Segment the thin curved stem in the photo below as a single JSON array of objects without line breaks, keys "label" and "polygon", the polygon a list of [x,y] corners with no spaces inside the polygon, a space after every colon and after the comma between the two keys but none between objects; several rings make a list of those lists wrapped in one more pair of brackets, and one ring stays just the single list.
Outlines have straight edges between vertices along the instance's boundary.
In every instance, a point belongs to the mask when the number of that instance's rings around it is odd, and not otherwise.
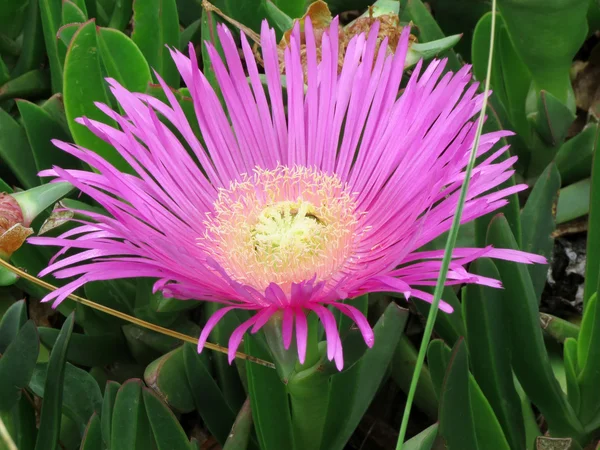
[{"label": "thin curved stem", "polygon": [[[124,320],[139,326],[177,339],[186,342],[197,344],[197,338],[165,328],[137,318],[73,294],[69,294],[68,298],[89,307]],[[59,288],[38,278],[14,266],[0,258],[0,265],[11,271],[21,277],[51,291]],[[240,352],[236,352],[236,358],[247,360],[274,369],[275,365],[272,363]],[[228,349],[219,345],[208,342],[206,342],[205,347],[211,350],[223,353],[228,355]]]},{"label": "thin curved stem", "polygon": [[428,316],[409,390],[401,424],[396,450],[402,450],[412,406],[421,370],[423,366],[427,350],[432,333],[447,275],[453,249],[456,243],[459,227],[472,173],[475,163],[484,121],[490,84],[494,44],[496,16],[496,0],[492,0],[491,33],[489,54],[482,107],[479,115],[476,134],[465,173],[465,178],[461,188],[460,195],[445,249],[440,271],[435,288],[433,301]]}]

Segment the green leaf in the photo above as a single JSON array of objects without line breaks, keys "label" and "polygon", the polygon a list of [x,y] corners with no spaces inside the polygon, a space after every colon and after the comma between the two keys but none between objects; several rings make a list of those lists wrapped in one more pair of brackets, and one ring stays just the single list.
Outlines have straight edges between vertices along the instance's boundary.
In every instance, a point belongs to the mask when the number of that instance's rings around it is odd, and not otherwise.
[{"label": "green leaf", "polygon": [[90,419],[85,431],[82,441],[81,445],[80,450],[103,450],[103,444],[101,430],[101,423],[98,414],[94,413]]},{"label": "green leaf", "polygon": [[16,39],[22,28],[24,20],[26,16],[25,14],[27,3],[25,2],[15,2],[10,1],[6,2],[3,2],[0,11],[0,31],[8,37],[12,39]]},{"label": "green leaf", "polygon": [[109,447],[112,450],[145,450],[153,447],[153,439],[151,433],[150,424],[144,407],[142,403],[142,390],[143,384],[141,380],[133,379],[124,383],[119,390],[114,403],[111,427],[111,439]]},{"label": "green leaf", "polygon": [[[554,217],[556,209],[556,204],[561,183],[560,176],[555,164],[550,164],[538,179],[521,213],[522,233],[521,246],[524,251],[543,256],[550,260],[552,254],[554,243],[551,235],[555,229]],[[528,267],[533,284],[536,298],[540,299],[547,277],[548,264],[533,264]]]},{"label": "green leaf", "polygon": [[[267,12],[271,10],[273,6],[277,7],[279,9],[290,18],[290,23],[292,18],[296,19],[302,17],[306,11],[306,5],[309,3],[302,0],[266,0],[263,4],[263,6]],[[289,30],[293,27],[291,25],[286,28],[285,27],[283,31]],[[272,16],[268,14],[266,18],[271,18]]]},{"label": "green leaf", "polygon": [[587,239],[587,257],[585,277],[584,298],[584,308],[586,302],[595,292],[600,291],[600,252],[596,250],[600,247],[600,152],[598,149],[598,134],[596,134],[596,140],[594,144],[594,156],[592,169],[589,206],[588,232]]},{"label": "green leaf", "polygon": [[421,432],[404,443],[403,448],[406,450],[431,450],[437,436],[438,432],[439,425],[435,423]]},{"label": "green leaf", "polygon": [[14,284],[18,281],[19,277],[13,272],[3,267],[0,267],[0,287],[12,286]]},{"label": "green leaf", "polygon": [[[67,359],[74,364],[87,367],[102,366],[112,364],[118,361],[126,361],[131,358],[127,350],[126,343],[122,334],[107,334],[91,336],[84,334],[74,333],[71,338],[71,343],[68,350]],[[46,347],[51,348],[54,346],[58,336],[58,330],[51,328],[39,327],[40,340]]]},{"label": "green leaf", "polygon": [[4,422],[18,450],[33,450],[35,445],[35,441],[37,433],[36,424],[36,412],[30,398],[22,396],[9,413],[0,413],[0,417]]},{"label": "green leaf", "polygon": [[[401,16],[401,20],[406,22],[411,21],[415,24],[416,28],[415,32],[418,30],[419,41],[424,43],[444,38],[445,36],[441,29],[427,8],[421,0],[402,0],[400,6]],[[448,69],[454,71],[459,70],[462,65],[453,51],[449,50],[441,57],[448,57]]]},{"label": "green leaf", "polygon": [[63,0],[62,5],[62,24],[78,23],[82,23],[87,21],[87,16],[75,3],[70,0]]},{"label": "green leaf", "polygon": [[188,44],[191,42],[197,45],[201,43],[200,34],[201,18],[193,22],[180,33],[179,50],[183,52],[187,49]]},{"label": "green leaf", "polygon": [[[246,394],[241,383],[239,375],[236,367],[228,363],[227,355],[215,352],[212,357],[213,366],[215,371],[216,379],[230,408],[234,411],[238,410],[244,402]],[[240,325],[240,322],[235,314],[227,314],[219,321],[210,333],[210,341],[227,348],[229,338],[236,327]],[[213,302],[204,302],[204,308],[205,316],[207,318],[223,306]]]},{"label": "green leaf", "polygon": [[53,450],[57,448],[61,424],[61,414],[64,384],[64,377],[66,362],[66,356],[69,343],[74,324],[74,313],[71,313],[67,318],[61,329],[56,345],[50,355],[44,389],[44,399],[41,410],[39,430],[35,450]]},{"label": "green leaf", "polygon": [[565,372],[567,387],[567,394],[569,402],[575,411],[579,412],[581,403],[581,394],[578,383],[577,378],[579,370],[577,363],[577,342],[575,338],[570,337],[565,340],[564,345],[564,360]]},{"label": "green leaf", "polygon": [[[417,350],[407,336],[402,335],[395,350],[391,363],[391,376],[400,388],[406,393],[408,392],[412,376],[412,368],[416,367],[417,354]],[[428,367],[424,365],[421,370],[416,393],[414,398],[414,402],[420,410],[424,412],[432,419],[436,419],[438,411],[438,403],[437,396]]]},{"label": "green leaf", "polygon": [[325,424],[323,441],[320,448],[324,450],[342,448],[348,440],[360,422],[377,391],[384,377],[409,315],[407,310],[399,307],[395,303],[391,303],[387,308],[374,327],[375,343],[372,348],[368,349],[360,360],[350,368],[331,377],[329,392],[329,402]]},{"label": "green leaf", "polygon": [[[223,394],[213,379],[208,366],[208,359],[205,355],[197,353],[196,348],[192,345],[187,343],[182,346],[185,372],[187,379],[187,385],[196,408],[210,432],[222,446],[224,444],[235,421],[235,413],[228,405]],[[272,372],[276,374],[274,370],[270,369],[266,369]],[[256,364],[249,363],[248,365],[256,366]]]},{"label": "green leaf", "polygon": [[456,344],[448,363],[447,373],[441,390],[439,418],[439,431],[449,450],[476,450],[480,448],[477,441],[474,419],[470,401],[469,378],[467,350],[464,342],[461,338]]},{"label": "green leaf", "polygon": [[13,198],[18,202],[22,211],[24,223],[29,224],[40,214],[70,192],[74,188],[69,182],[57,182],[39,186],[12,194]]},{"label": "green leaf", "polygon": [[535,112],[530,115],[536,130],[548,145],[555,147],[563,142],[567,135],[569,128],[576,117],[573,111],[549,92],[542,90],[537,97],[537,107]]},{"label": "green leaf", "polygon": [[[479,285],[473,284],[465,288],[463,299],[463,309],[467,330],[467,343],[473,374],[483,393],[492,407],[512,448],[525,448],[525,431],[523,425],[523,418],[520,400],[515,389],[510,359],[510,346],[506,318],[502,307],[503,298],[500,290]],[[488,259],[480,259],[471,264],[470,271],[475,274],[495,279],[501,278],[493,262]]]},{"label": "green leaf", "polygon": [[184,363],[183,345],[163,356],[148,365],[144,373],[144,378],[146,385],[156,391],[169,406],[176,411],[182,413],[189,413],[195,409],[194,399],[188,386]]},{"label": "green leaf", "polygon": [[[525,110],[525,100],[531,86],[531,76],[528,70],[516,53],[502,17],[497,13],[497,20],[494,52],[492,65],[491,84],[495,99],[499,100],[506,110],[511,123],[522,138],[528,141],[530,130],[530,126],[527,120]],[[479,80],[485,80],[489,55],[491,31],[491,12],[481,17],[474,31],[472,45],[472,58],[474,75]]]},{"label": "green leaf", "polygon": [[98,42],[101,57],[105,67],[107,75],[115,79],[123,86],[131,92],[145,92],[151,80],[150,69],[146,60],[140,50],[134,42],[123,33],[117,30],[106,28],[97,28]]},{"label": "green leaf", "polygon": [[557,0],[550,3],[543,0],[532,0],[525,2],[518,0],[498,0],[498,6],[516,51],[530,71],[535,82],[537,91],[546,90],[561,102],[569,105],[569,109],[574,110],[573,94],[569,77],[569,72],[573,58],[585,39],[587,32],[586,14],[588,7],[588,0]]},{"label": "green leaf", "polygon": [[39,69],[37,69],[25,73],[16,78],[10,80],[0,87],[0,101],[17,98],[17,97],[28,98],[33,98],[46,95],[50,89],[50,81],[47,72]]},{"label": "green leaf", "polygon": [[115,4],[110,21],[107,28],[114,29],[120,31],[124,31],[127,26],[130,22],[132,16],[132,12],[133,0],[117,0]]},{"label": "green leaf", "polygon": [[[258,364],[247,362],[246,366],[248,382],[248,394],[250,398],[255,428],[261,450],[270,450],[293,449],[292,421],[288,396],[285,387],[275,370]],[[270,359],[269,353],[262,349],[255,336],[247,334],[244,339],[245,353],[263,359]]]},{"label": "green leaf", "polygon": [[35,364],[39,350],[39,342],[36,328],[34,322],[30,320],[23,325],[0,358],[0,411],[9,411],[16,404],[20,397],[22,389],[27,386],[35,368]]},{"label": "green leaf", "polygon": [[[459,301],[454,290],[450,287],[445,287],[441,298],[453,307],[454,311],[452,314],[441,313],[437,315],[434,329],[449,345],[453,345],[461,336],[465,336],[466,331]],[[424,317],[428,317],[431,307],[430,303],[418,300],[413,303],[418,312]],[[433,293],[433,287],[424,287],[425,291]]]},{"label": "green leaf", "polygon": [[599,128],[597,124],[588,124],[581,132],[569,140],[560,147],[555,159],[556,165],[560,173],[562,183],[563,187],[573,183],[590,176],[590,169],[592,165],[594,150],[596,148]]},{"label": "green leaf", "polygon": [[[500,260],[496,263],[504,287],[502,304],[505,308],[505,315],[510,338],[513,369],[526,393],[543,414],[548,422],[551,432],[557,435],[567,435],[576,436],[582,434],[582,428],[572,408],[568,403],[552,371],[547,352],[544,345],[542,332],[539,326],[539,312],[531,278],[525,265]],[[498,248],[517,249],[514,237],[504,216],[498,215],[492,220],[488,233],[488,243]]]},{"label": "green leaf", "polygon": [[593,295],[589,300],[585,308],[577,345],[577,363],[580,370],[578,379],[581,395],[581,405],[579,415],[584,425],[589,424],[593,419],[597,419],[600,414],[600,388],[597,381],[600,377],[600,308],[597,301],[597,296]]},{"label": "green leaf", "polygon": [[[293,22],[292,18],[299,18],[303,16],[305,11],[304,8],[304,1],[300,1],[297,3],[302,3],[302,9],[297,16],[297,12],[287,11],[285,6],[290,5],[293,7],[293,1],[281,1],[273,3],[272,1],[266,0],[264,3],[265,18],[268,20],[269,24],[275,28],[277,34],[276,38],[281,38],[282,34],[293,28]],[[291,12],[292,14],[288,15]]]},{"label": "green leaf", "polygon": [[44,60],[46,55],[42,25],[40,13],[40,1],[29,1],[27,7],[25,23],[23,30],[23,45],[16,65],[12,72],[12,77],[16,77],[22,74],[40,67]]},{"label": "green leaf", "polygon": [[28,143],[25,131],[7,112],[0,108],[0,157],[6,164],[21,184],[24,189],[39,185],[39,181],[32,153]]},{"label": "green leaf", "polygon": [[4,354],[8,346],[15,338],[22,327],[23,327],[27,320],[27,305],[25,300],[19,300],[11,305],[4,313],[0,322],[0,354]]},{"label": "green leaf", "polygon": [[117,394],[121,386],[120,384],[114,381],[108,381],[105,386],[101,416],[101,433],[105,448],[110,448],[112,428],[112,418]]},{"label": "green leaf", "polygon": [[580,330],[579,326],[568,321],[552,315],[544,313],[540,313],[540,322],[541,328],[554,338],[557,342],[562,343],[568,338],[577,338]]},{"label": "green leaf", "polygon": [[72,156],[53,145],[51,140],[56,139],[67,142],[71,140],[70,136],[52,116],[41,107],[33,103],[23,100],[17,100],[17,104],[31,148],[37,171],[50,169],[55,165],[66,169],[79,167],[79,162]]},{"label": "green leaf", "polygon": [[445,374],[448,364],[451,351],[449,347],[441,339],[434,339],[429,344],[427,354],[427,359],[428,365],[431,375],[433,385],[438,399],[441,397]]},{"label": "green leaf", "polygon": [[248,398],[244,403],[240,410],[229,435],[223,447],[223,450],[244,450],[248,448],[252,431],[252,427],[253,423],[252,418],[252,413],[250,405],[250,399]]},{"label": "green leaf", "polygon": [[61,43],[59,43],[59,47],[65,51],[69,46],[76,32],[81,28],[82,24],[80,23],[69,23],[71,24],[64,25],[60,27],[57,33],[57,37],[60,39]]},{"label": "green leaf", "polygon": [[176,0],[148,0],[140,2],[134,2],[133,9],[133,27],[132,40],[136,43],[148,62],[149,66],[158,72],[168,85],[174,88],[178,88],[180,84],[180,76],[166,46],[177,48],[179,44],[179,22],[176,4]]},{"label": "green leaf", "polygon": [[46,50],[48,57],[50,67],[52,90],[53,93],[62,92],[63,74],[63,66],[65,59],[65,51],[56,38],[58,30],[61,25],[61,2],[57,0],[39,0],[41,17]]},{"label": "green leaf", "polygon": [[64,72],[64,92],[65,110],[71,132],[76,143],[97,153],[121,171],[131,171],[130,167],[114,148],[96,136],[84,126],[74,121],[79,117],[84,116],[114,126],[114,121],[110,120],[95,106],[94,101],[109,104],[109,100],[106,89],[99,58],[95,23],[93,19],[81,26],[73,37],[67,53]]},{"label": "green leaf", "polygon": [[[565,223],[588,214],[591,200],[591,182],[589,177],[578,182],[561,189],[559,193],[556,215],[556,223],[559,224]],[[590,229],[588,226],[588,234],[591,235]],[[592,259],[594,256],[592,251],[592,253]]]},{"label": "green leaf", "polygon": [[[96,381],[89,373],[70,364],[67,362],[64,370],[64,385],[61,409],[64,414],[74,422],[78,429],[80,434],[80,439],[82,437],[89,420],[94,413],[100,413],[102,404],[102,395],[99,387]],[[47,398],[49,364],[43,363],[37,365],[28,387],[39,397]]]},{"label": "green leaf", "polygon": [[454,47],[458,43],[461,38],[461,35],[453,35],[440,39],[423,43],[412,43],[408,49],[406,59],[404,65],[405,68],[411,67],[417,63],[420,59],[427,60],[432,59]]},{"label": "green leaf", "polygon": [[189,442],[186,435],[174,414],[150,389],[144,387],[143,392],[144,405],[150,423],[156,444],[158,450],[189,450]]}]

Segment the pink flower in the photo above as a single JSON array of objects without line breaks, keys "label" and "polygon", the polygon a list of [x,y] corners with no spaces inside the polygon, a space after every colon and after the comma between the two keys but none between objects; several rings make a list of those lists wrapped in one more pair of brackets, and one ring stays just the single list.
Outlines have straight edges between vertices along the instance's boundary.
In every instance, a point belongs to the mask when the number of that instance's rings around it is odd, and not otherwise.
[{"label": "pink flower", "polygon": [[[103,206],[109,215],[84,212],[92,219],[56,238],[40,237],[30,239],[33,243],[63,247],[41,275],[76,279],[44,298],[57,304],[86,282],[131,277],[157,277],[154,289],[174,298],[213,301],[227,305],[209,318],[198,341],[200,352],[212,328],[230,310],[243,309],[257,312],[231,335],[228,354],[231,361],[245,331],[257,332],[276,312],[283,312],[283,343],[289,347],[294,329],[301,363],[306,355],[307,313],[313,311],[320,318],[326,333],[328,358],[341,369],[344,357],[331,306],[355,321],[369,347],[373,344],[373,332],[362,313],[339,300],[379,291],[399,292],[407,296],[431,302],[431,295],[418,288],[436,283],[443,251],[419,252],[419,248],[449,229],[475,132],[474,119],[483,104],[467,65],[455,74],[444,72],[446,60],[435,60],[424,70],[417,64],[401,97],[397,99],[410,33],[405,27],[395,55],[386,55],[386,42],[376,49],[377,31],[353,38],[346,51],[343,67],[338,76],[337,18],[322,38],[319,63],[312,25],[306,20],[307,80],[301,66],[298,26],[285,53],[287,103],[283,98],[274,31],[263,24],[261,40],[266,79],[264,88],[251,47],[242,33],[242,48],[246,63],[242,64],[233,37],[224,26],[217,30],[226,56],[223,63],[212,44],[206,44],[228,109],[226,113],[198,66],[195,51],[190,45],[191,60],[173,49],[172,56],[192,96],[203,142],[198,141],[173,94],[159,77],[169,104],[143,94],[130,93],[111,78],[107,80],[124,113],[123,117],[103,104],[96,105],[120,125],[120,130],[93,120],[83,119],[79,121],[117,149],[137,174],[122,173],[93,151],[59,141],[54,144],[92,166],[97,172],[54,168],[41,174],[69,182]],[[507,196],[527,188],[524,184],[488,193],[511,176],[515,157],[497,162],[507,147],[490,152],[499,139],[512,133],[503,131],[482,135],[478,155],[491,154],[475,168],[463,216],[463,223],[505,206]],[[466,272],[464,265],[482,256],[527,263],[544,263],[544,258],[522,252],[490,248],[456,248],[447,283],[477,283],[500,288],[500,282]],[[159,115],[171,122],[183,141],[158,119]],[[58,260],[71,248],[83,251]],[[443,311],[453,311],[447,303],[440,304]]]}]

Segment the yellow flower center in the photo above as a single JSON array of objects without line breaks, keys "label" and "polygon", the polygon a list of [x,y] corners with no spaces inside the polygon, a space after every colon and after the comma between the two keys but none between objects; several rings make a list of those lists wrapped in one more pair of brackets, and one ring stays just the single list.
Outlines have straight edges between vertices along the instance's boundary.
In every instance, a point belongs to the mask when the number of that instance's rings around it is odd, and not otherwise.
[{"label": "yellow flower center", "polygon": [[336,177],[311,168],[279,166],[273,170],[255,169],[253,175],[245,175],[241,182],[233,182],[229,189],[221,189],[214,205],[214,211],[206,217],[206,234],[198,242],[226,271],[235,280],[252,286],[262,291],[272,282],[277,283],[289,294],[292,284],[316,277],[318,281],[333,281],[343,268],[356,259],[354,252],[360,234],[357,230],[358,218],[354,196],[350,194],[347,187]]}]

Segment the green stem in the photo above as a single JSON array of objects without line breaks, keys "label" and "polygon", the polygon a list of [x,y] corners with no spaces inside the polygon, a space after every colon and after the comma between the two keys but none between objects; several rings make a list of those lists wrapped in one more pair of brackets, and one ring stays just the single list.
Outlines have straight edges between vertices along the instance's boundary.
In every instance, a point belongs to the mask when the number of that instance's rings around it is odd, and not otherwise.
[{"label": "green stem", "polygon": [[487,98],[490,86],[491,70],[493,54],[496,19],[496,0],[492,0],[492,12],[490,46],[482,107],[478,118],[477,130],[466,171],[457,206],[447,241],[440,271],[437,281],[431,308],[427,320],[410,387],[400,429],[396,450],[402,449],[406,433],[412,405],[427,351],[429,341],[431,337],[441,297],[443,291],[452,254],[456,241],[463,209],[473,169],[475,163],[487,105]]}]

